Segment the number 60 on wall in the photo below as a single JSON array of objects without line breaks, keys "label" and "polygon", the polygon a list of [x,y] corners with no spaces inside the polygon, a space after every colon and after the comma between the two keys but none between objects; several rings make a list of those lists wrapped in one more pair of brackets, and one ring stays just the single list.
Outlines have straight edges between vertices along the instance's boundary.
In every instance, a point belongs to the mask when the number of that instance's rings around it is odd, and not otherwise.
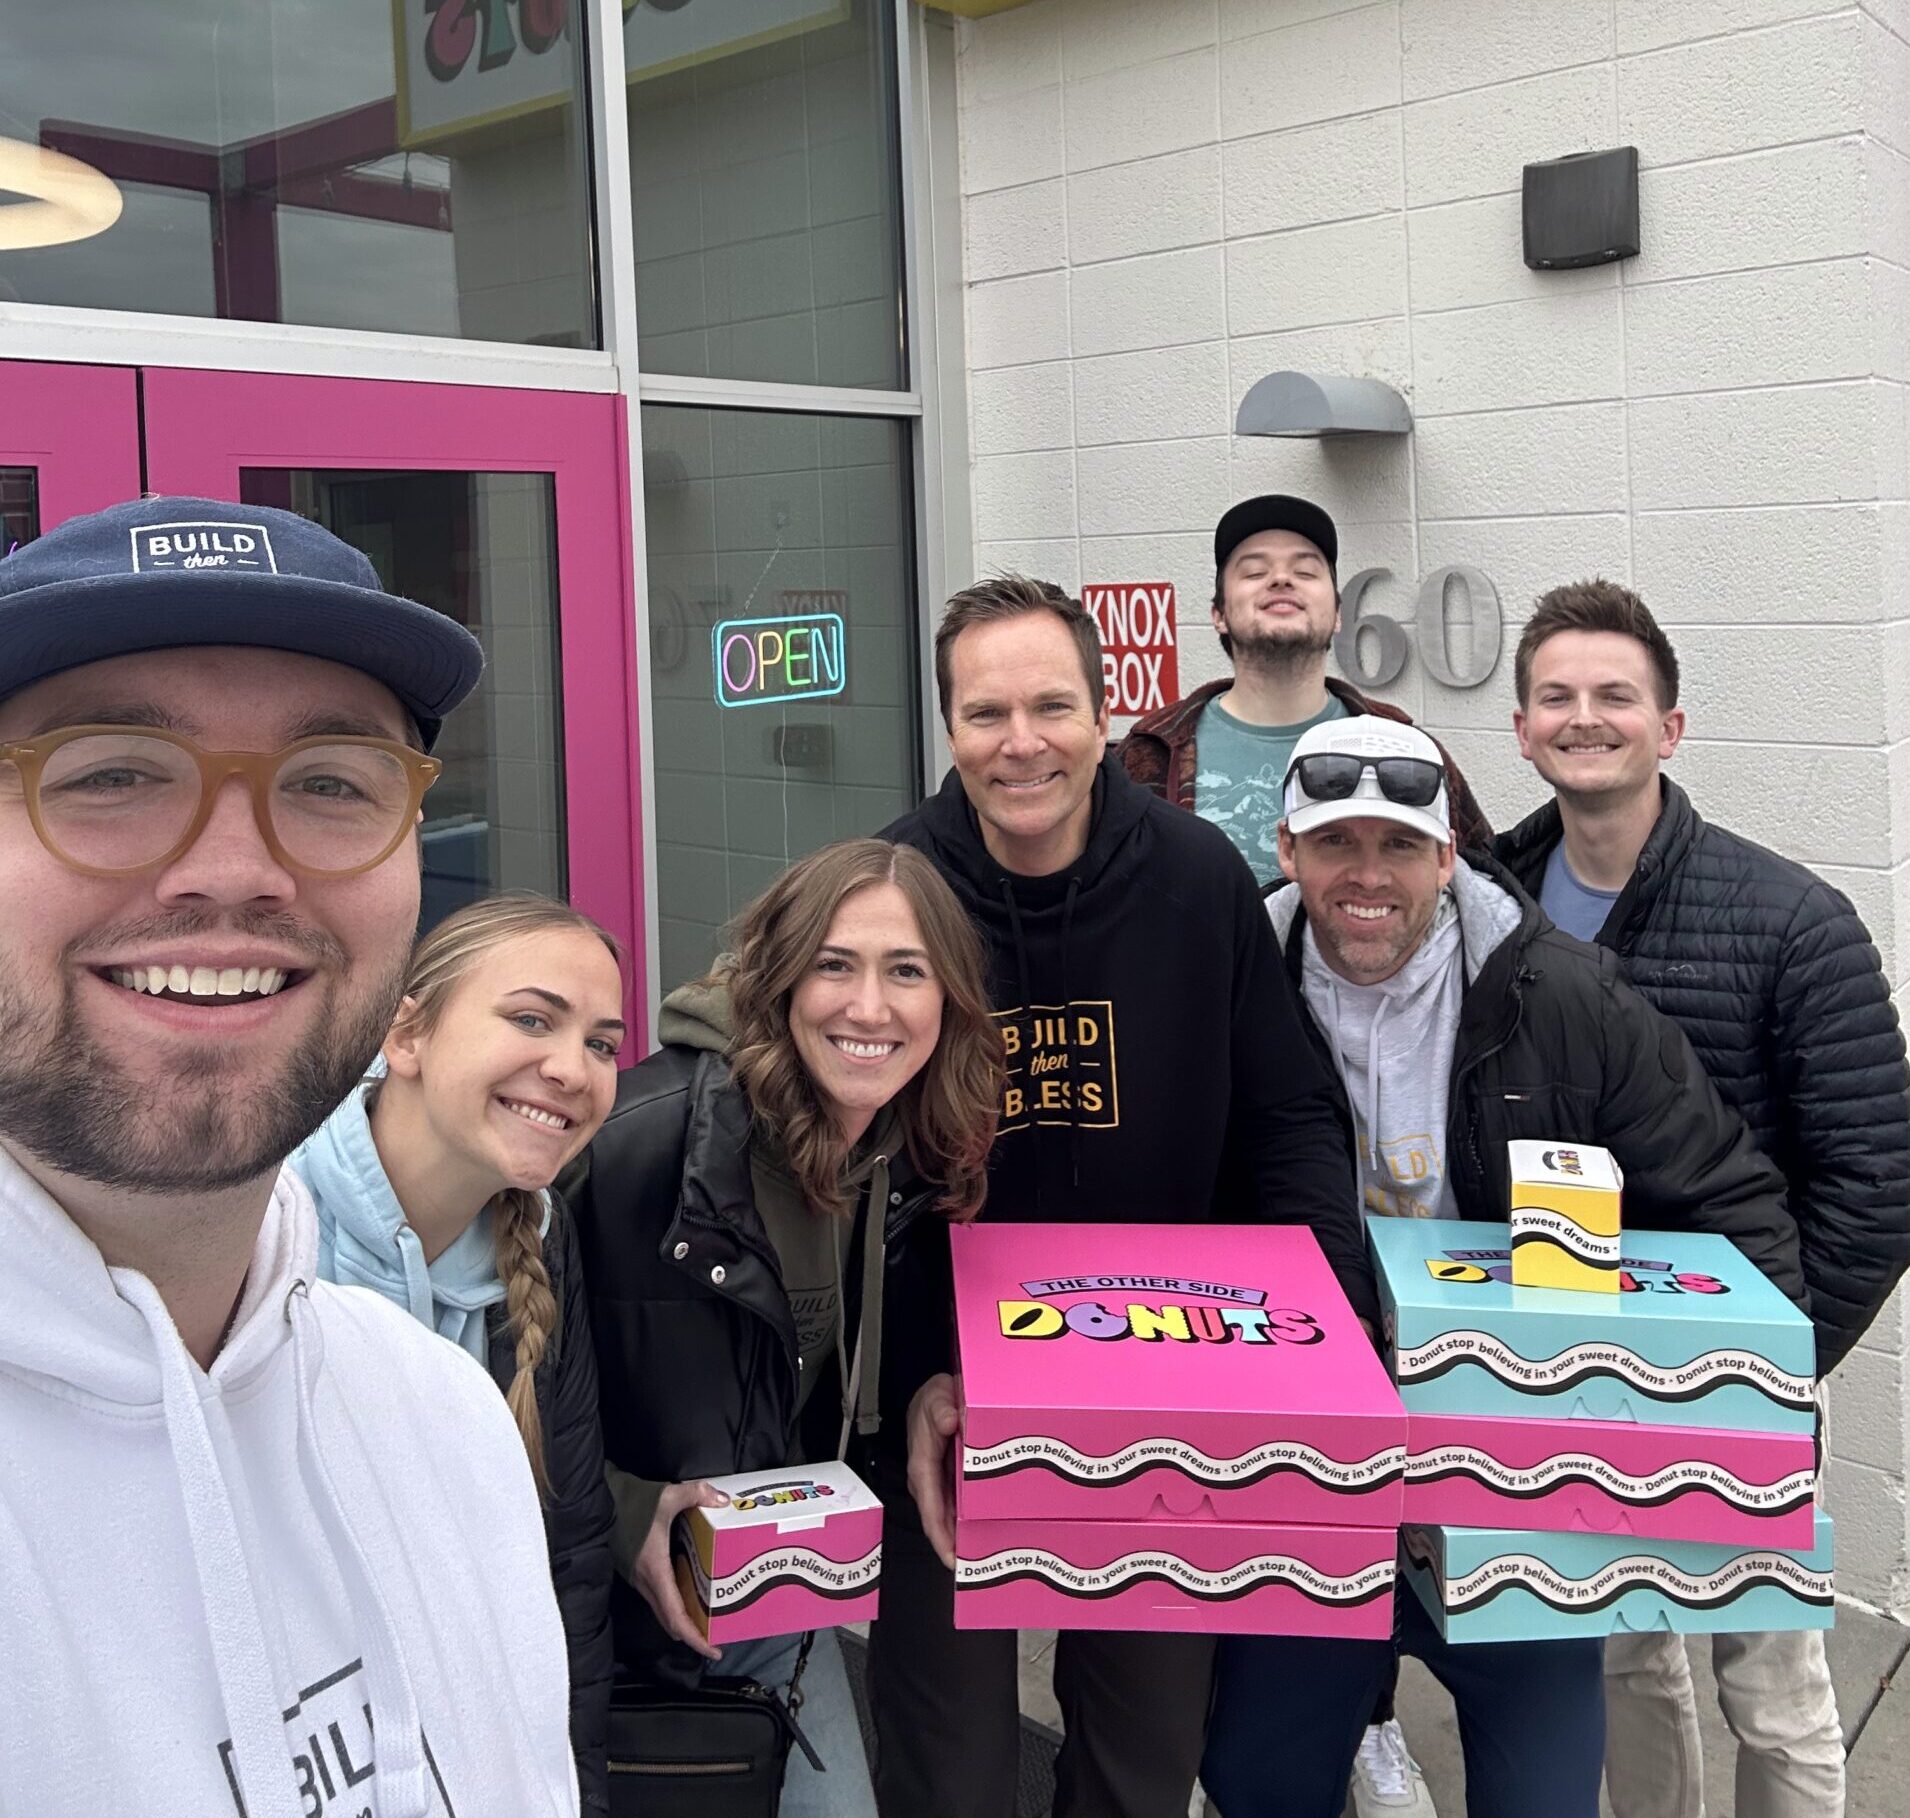
[{"label": "number 60 on wall", "polygon": [[[1417,596],[1416,631],[1421,660],[1428,672],[1444,686],[1458,690],[1477,688],[1489,679],[1497,666],[1503,639],[1502,607],[1497,587],[1483,571],[1466,563],[1444,566],[1423,578]],[[1408,631],[1393,618],[1363,608],[1367,589],[1393,572],[1385,568],[1368,568],[1350,577],[1342,590],[1341,625],[1334,639],[1333,652],[1343,674],[1359,686],[1377,688],[1395,681],[1405,667],[1408,653]],[[1463,672],[1452,662],[1449,631],[1455,621],[1470,629],[1471,654]],[[1362,632],[1371,633],[1372,663],[1363,662]]]}]

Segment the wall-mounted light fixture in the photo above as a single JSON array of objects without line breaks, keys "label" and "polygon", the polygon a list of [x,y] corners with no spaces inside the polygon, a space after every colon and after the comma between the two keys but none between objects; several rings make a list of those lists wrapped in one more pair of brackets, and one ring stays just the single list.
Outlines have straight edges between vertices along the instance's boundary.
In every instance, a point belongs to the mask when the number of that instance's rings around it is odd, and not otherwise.
[{"label": "wall-mounted light fixture", "polygon": [[1634,145],[1598,152],[1584,152],[1523,167],[1523,247],[1525,264],[1534,269],[1574,269],[1636,256],[1640,249],[1638,151]]},{"label": "wall-mounted light fixture", "polygon": [[1265,375],[1250,387],[1237,409],[1236,434],[1300,438],[1357,435],[1403,436],[1409,433],[1412,421],[1409,406],[1397,390],[1377,379],[1285,371]]},{"label": "wall-mounted light fixture", "polygon": [[27,199],[0,205],[0,251],[61,245],[89,238],[112,228],[123,210],[123,197],[118,187],[99,170],[75,158],[19,141],[0,137],[0,189]]}]

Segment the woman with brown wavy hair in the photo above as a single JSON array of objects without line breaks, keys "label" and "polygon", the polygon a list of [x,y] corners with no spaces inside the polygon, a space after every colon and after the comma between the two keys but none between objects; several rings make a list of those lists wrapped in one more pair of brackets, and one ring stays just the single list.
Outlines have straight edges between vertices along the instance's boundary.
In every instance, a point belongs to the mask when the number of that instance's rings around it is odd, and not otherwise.
[{"label": "woman with brown wavy hair", "polygon": [[417,943],[378,1076],[366,1081],[291,1158],[318,1206],[320,1275],[392,1298],[486,1366],[510,1403],[544,1509],[552,1573],[569,1649],[572,1740],[584,1813],[609,1812],[605,1749],[612,1669],[608,1621],[610,1503],[604,1473],[595,1363],[575,1227],[549,1185],[596,1134],[613,1099],[623,1029],[620,954],[613,937],[583,914],[543,897],[519,893],[482,900],[447,917]]},{"label": "woman with brown wavy hair", "polygon": [[[795,864],[742,913],[713,972],[664,1000],[660,1051],[626,1075],[581,1179],[565,1181],[583,1243],[603,1391],[605,1442],[616,1505],[614,1606],[619,1663],[655,1677],[684,1677],[700,1656],[779,1690],[789,1682],[798,1638],[715,1650],[699,1636],[671,1575],[670,1527],[685,1508],[722,1500],[701,1478],[843,1455],[858,1463],[888,1417],[899,1441],[906,1392],[921,1376],[906,1357],[892,1373],[902,1405],[884,1395],[884,1361],[921,1340],[883,1319],[888,1285],[905,1272],[946,1270],[948,1223],[980,1209],[1001,1097],[1001,1042],[986,1000],[981,945],[949,887],[919,853],[875,839],[838,842]],[[873,1795],[833,1636],[819,1636],[804,1679],[803,1725],[828,1768],[827,1787],[793,1754],[784,1818],[874,1818]]]}]

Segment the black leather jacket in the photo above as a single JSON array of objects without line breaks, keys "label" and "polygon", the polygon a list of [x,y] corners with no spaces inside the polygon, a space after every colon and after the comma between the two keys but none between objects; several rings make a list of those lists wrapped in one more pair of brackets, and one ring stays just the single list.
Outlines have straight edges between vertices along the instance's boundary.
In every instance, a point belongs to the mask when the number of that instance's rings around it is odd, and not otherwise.
[{"label": "black leather jacket", "polygon": [[[639,1478],[664,1483],[782,1466],[797,1448],[798,1356],[794,1323],[776,1254],[754,1202],[749,1156],[751,1111],[720,1053],[671,1045],[622,1075],[615,1106],[582,1164],[564,1179],[581,1237],[602,1392],[605,1451],[611,1463]],[[952,1304],[945,1219],[934,1207],[939,1190],[916,1174],[904,1154],[891,1160],[885,1309]],[[908,1396],[926,1376],[947,1365],[949,1333],[885,1315],[879,1407],[884,1421],[875,1445],[900,1456]],[[639,1599],[619,1580],[612,1591],[618,1660],[639,1669],[681,1673],[689,1658],[668,1645]],[[807,1402],[818,1421],[800,1449],[808,1456],[833,1456],[840,1396],[821,1382]],[[859,1285],[851,1280],[845,1317],[852,1330],[859,1313]]]},{"label": "black leather jacket", "polygon": [[[1683,790],[1666,778],[1661,812],[1629,882],[1598,935],[1640,994],[1683,1028],[1724,1100],[1740,1113],[1786,1178],[1816,1330],[1820,1374],[1832,1370],[1869,1326],[1910,1260],[1910,1094],[1904,1042],[1877,952],[1849,900],[1803,867],[1703,820]],[[1538,894],[1550,853],[1563,835],[1558,807],[1551,803],[1498,839],[1496,854],[1529,893]]]},{"label": "black leather jacket", "polygon": [[[566,1635],[569,1664],[572,1738],[584,1814],[608,1814],[610,1807],[606,1757],[609,1703],[613,1668],[609,1611],[612,1507],[603,1471],[604,1452],[598,1425],[598,1380],[575,1223],[556,1194],[543,1248],[545,1265],[560,1312],[559,1325],[533,1378],[543,1427],[550,1494],[543,1510],[553,1581]],[[506,1308],[492,1306],[486,1314],[487,1362],[494,1381],[506,1391],[516,1374],[515,1345]]]}]

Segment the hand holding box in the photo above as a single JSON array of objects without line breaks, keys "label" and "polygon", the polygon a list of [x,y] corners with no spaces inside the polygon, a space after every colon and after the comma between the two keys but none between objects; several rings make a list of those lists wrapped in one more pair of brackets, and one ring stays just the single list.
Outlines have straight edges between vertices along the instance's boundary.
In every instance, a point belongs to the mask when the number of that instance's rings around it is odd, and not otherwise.
[{"label": "hand holding box", "polygon": [[875,1619],[881,1558],[882,1507],[876,1497],[845,1464],[830,1462],[810,1467],[729,1475],[708,1480],[731,1498],[724,1506],[691,1508],[678,1517],[673,1542],[676,1575],[688,1612],[708,1639],[717,1645]]}]

